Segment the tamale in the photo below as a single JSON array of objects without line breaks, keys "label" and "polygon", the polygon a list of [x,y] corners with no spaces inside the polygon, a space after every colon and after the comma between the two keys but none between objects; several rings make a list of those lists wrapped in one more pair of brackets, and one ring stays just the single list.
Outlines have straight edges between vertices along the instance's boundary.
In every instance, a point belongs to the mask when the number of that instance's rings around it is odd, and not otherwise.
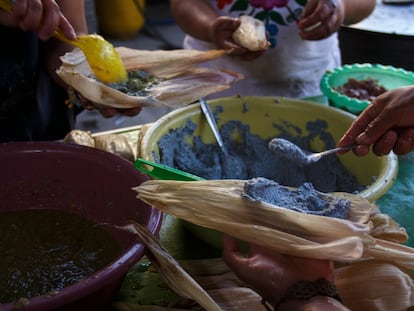
[{"label": "tamale", "polygon": [[135,159],[134,152],[127,139],[125,136],[114,134],[108,134],[104,135],[99,135],[94,137],[95,145],[96,148],[109,152],[122,157],[126,159],[132,163]]},{"label": "tamale", "polygon": [[90,147],[95,147],[95,142],[93,137],[90,131],[84,131],[75,129],[70,131],[70,132],[66,134],[63,140],[66,143],[70,143],[87,146]]},{"label": "tamale", "polygon": [[150,51],[132,49],[119,47],[117,51],[124,62],[127,71],[141,70],[160,79],[159,83],[153,84],[143,89],[140,95],[130,95],[108,85],[96,80],[88,63],[81,50],[77,49],[61,57],[62,65],[56,72],[66,83],[99,108],[109,107],[118,108],[129,108],[147,106],[159,106],[180,107],[191,103],[200,98],[216,92],[224,90],[230,87],[239,80],[243,78],[241,74],[223,69],[219,70],[206,68],[198,68],[198,64],[220,57],[226,53],[222,50],[201,51],[187,50],[180,50],[166,51],[162,50]]},{"label": "tamale", "polygon": [[74,129],[69,132],[64,138],[63,141],[66,143],[70,143],[82,145],[95,148],[109,152],[124,158],[132,162],[135,160],[135,154],[133,149],[129,143],[128,139],[124,135],[111,134],[93,135],[89,131],[85,131]]},{"label": "tamale", "polygon": [[267,39],[266,33],[266,29],[264,23],[260,20],[248,15],[243,15],[239,17],[240,21],[240,26],[234,32],[232,36],[235,42],[251,51],[262,51],[267,49],[270,47],[270,43]]},{"label": "tamale", "polygon": [[[354,260],[362,256],[364,247],[374,243],[374,239],[368,235],[372,227],[370,222],[362,223],[360,219],[367,219],[366,214],[370,215],[371,203],[366,200],[361,202],[360,197],[355,196],[358,205],[352,204],[353,213],[350,213],[351,220],[304,214],[262,202],[247,200],[242,198],[243,188],[246,181],[238,180],[196,181],[186,182],[153,180],[144,183],[134,188],[138,193],[137,197],[146,202],[169,214],[197,225],[220,231],[235,236],[242,240],[273,249],[281,253],[314,258],[341,260]],[[352,195],[345,195],[352,199]]]}]

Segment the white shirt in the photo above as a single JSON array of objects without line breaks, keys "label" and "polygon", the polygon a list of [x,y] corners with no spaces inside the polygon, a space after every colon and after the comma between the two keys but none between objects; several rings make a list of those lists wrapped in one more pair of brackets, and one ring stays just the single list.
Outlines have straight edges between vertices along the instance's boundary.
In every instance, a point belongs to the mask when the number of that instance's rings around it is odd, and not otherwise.
[{"label": "white shirt", "polygon": [[[281,7],[275,7],[271,10],[264,9],[260,2],[264,3],[269,1],[250,1],[247,10],[243,11],[238,10],[230,12],[230,8],[237,2],[243,1],[244,3],[248,0],[233,0],[221,10],[217,8],[217,1],[212,0],[211,3],[219,15],[236,17],[242,14],[250,13],[255,16],[259,12],[264,18],[264,22],[270,34],[269,40],[274,43],[263,55],[252,61],[243,61],[230,56],[226,56],[210,62],[201,64],[202,67],[211,67],[221,69],[229,69],[243,74],[245,78],[226,91],[214,94],[208,98],[237,95],[272,96],[282,96],[294,98],[300,98],[321,95],[319,84],[322,75],[328,70],[340,66],[341,61],[338,40],[336,33],[325,39],[317,41],[306,41],[301,39],[296,25],[295,16],[300,16],[303,9],[295,0],[285,0],[286,4]],[[188,49],[207,50],[217,48],[214,44],[185,35],[184,48]],[[278,19],[268,18],[275,12],[279,12]],[[251,5],[252,2],[258,3],[256,8]]]}]

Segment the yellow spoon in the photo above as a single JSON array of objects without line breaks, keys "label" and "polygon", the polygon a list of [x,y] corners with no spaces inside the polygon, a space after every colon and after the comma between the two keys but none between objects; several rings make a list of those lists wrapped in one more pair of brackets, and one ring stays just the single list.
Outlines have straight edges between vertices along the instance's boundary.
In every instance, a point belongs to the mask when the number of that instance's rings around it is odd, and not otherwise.
[{"label": "yellow spoon", "polygon": [[[96,34],[88,35],[78,36],[76,40],[71,40],[65,37],[63,33],[59,30],[54,32],[54,36],[63,41],[79,48],[83,51],[85,57],[97,79],[105,83],[116,82],[120,82],[127,79],[127,73],[121,58],[111,43],[105,40],[101,36]],[[1,8],[8,12],[12,12],[13,4],[12,0],[0,0],[0,8]]]}]

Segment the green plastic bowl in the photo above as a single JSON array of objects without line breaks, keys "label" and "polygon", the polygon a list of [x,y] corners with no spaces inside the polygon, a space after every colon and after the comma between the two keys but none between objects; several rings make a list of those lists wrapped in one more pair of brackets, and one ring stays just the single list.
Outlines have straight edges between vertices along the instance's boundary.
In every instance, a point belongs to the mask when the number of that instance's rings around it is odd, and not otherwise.
[{"label": "green plastic bowl", "polygon": [[373,79],[388,90],[394,89],[400,87],[414,84],[414,73],[400,68],[396,68],[392,66],[388,66],[377,64],[360,64],[346,65],[337,68],[331,71],[326,72],[322,78],[320,83],[320,87],[323,94],[328,98],[331,105],[355,114],[361,113],[371,102],[367,100],[361,100],[349,97],[338,92],[334,88],[344,85],[348,81],[349,77],[358,80]]}]

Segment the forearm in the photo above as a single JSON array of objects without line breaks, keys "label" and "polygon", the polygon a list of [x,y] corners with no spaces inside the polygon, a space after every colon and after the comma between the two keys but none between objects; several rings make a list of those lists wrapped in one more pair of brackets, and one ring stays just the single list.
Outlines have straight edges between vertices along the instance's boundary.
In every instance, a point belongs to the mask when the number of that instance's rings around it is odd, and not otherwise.
[{"label": "forearm", "polygon": [[344,7],[345,16],[344,17],[344,24],[347,25],[358,23],[370,15],[374,9],[376,4],[376,0],[341,0]]},{"label": "forearm", "polygon": [[208,2],[204,0],[170,0],[171,11],[175,19],[178,26],[186,33],[198,39],[206,41],[211,41],[210,35],[212,26],[217,16],[217,14]]},{"label": "forearm", "polygon": [[316,296],[312,298],[307,300],[293,300],[287,301],[281,304],[275,311],[293,311],[291,310],[300,311],[351,311],[337,300],[333,298],[325,296]]}]

